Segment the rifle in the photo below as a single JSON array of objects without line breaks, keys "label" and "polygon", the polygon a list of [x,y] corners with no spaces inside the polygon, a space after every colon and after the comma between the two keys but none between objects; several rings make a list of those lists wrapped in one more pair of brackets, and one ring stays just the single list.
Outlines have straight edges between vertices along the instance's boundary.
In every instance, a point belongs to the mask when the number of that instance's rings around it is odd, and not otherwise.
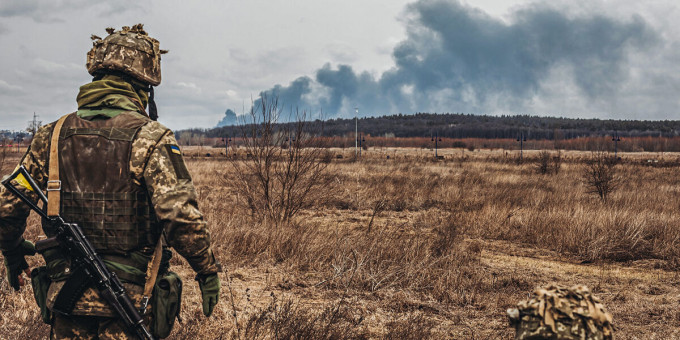
[{"label": "rifle", "polygon": [[[116,274],[109,271],[102,260],[97,254],[77,224],[65,222],[60,216],[50,217],[30,199],[9,182],[16,179],[28,184],[28,189],[36,193],[46,207],[48,199],[22,164],[17,171],[1,182],[4,186],[44,219],[56,236],[36,242],[36,248],[41,252],[58,246],[66,254],[70,255],[73,274],[79,270],[84,274],[85,279],[95,286],[99,294],[123,321],[126,328],[136,334],[140,340],[155,340],[152,335],[143,323],[142,317],[125,291],[123,286]],[[69,316],[70,311],[56,311]]]}]

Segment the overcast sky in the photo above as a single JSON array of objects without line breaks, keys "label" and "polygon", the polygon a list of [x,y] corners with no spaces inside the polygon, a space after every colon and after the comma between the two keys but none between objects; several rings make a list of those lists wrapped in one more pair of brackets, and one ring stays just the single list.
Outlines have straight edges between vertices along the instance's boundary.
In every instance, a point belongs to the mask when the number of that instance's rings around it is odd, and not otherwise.
[{"label": "overcast sky", "polygon": [[118,28],[140,22],[170,53],[162,57],[163,82],[156,90],[160,121],[174,129],[215,126],[228,108],[240,113],[265,90],[286,106],[309,110],[314,116],[323,110],[325,117],[352,117],[357,106],[362,114],[374,115],[422,112],[460,112],[480,114],[529,114],[587,118],[648,119],[680,119],[680,12],[677,1],[561,1],[347,0],[153,1],[31,0],[0,0],[0,129],[24,129],[35,111],[45,123],[76,109],[75,99],[79,86],[91,81],[84,65],[92,34],[104,36],[106,27]]}]

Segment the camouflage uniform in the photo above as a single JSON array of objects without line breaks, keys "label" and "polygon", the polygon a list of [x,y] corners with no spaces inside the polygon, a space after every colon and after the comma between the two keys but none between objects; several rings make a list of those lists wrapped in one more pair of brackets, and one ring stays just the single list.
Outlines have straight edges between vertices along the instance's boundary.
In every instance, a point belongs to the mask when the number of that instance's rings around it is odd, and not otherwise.
[{"label": "camouflage uniform", "polygon": [[593,296],[588,288],[584,286],[576,286],[569,288],[559,287],[552,284],[544,288],[540,288],[535,291],[532,299],[520,302],[516,308],[507,310],[511,326],[516,329],[515,340],[540,340],[544,339],[565,340],[609,340],[613,339],[612,317],[604,308],[597,297]]},{"label": "camouflage uniform", "polygon": [[[69,122],[87,121],[138,122],[138,127],[130,141],[129,161],[122,160],[121,173],[127,168],[132,185],[140,189],[150,203],[150,214],[153,219],[152,228],[162,229],[167,244],[184,257],[199,276],[217,273],[220,269],[210,245],[210,237],[203,216],[198,209],[195,190],[173,134],[168,128],[149,118],[144,110],[147,100],[145,91],[135,91],[129,79],[124,80],[112,74],[82,87],[78,97],[79,111],[66,118],[61,137]],[[126,332],[107,305],[93,288],[88,288],[76,304],[71,316],[67,317],[56,315],[53,320],[52,337],[60,339],[123,339],[135,337]],[[145,270],[157,240],[128,251],[123,251],[111,260],[103,256],[107,267],[120,277],[132,301],[138,304],[141,298],[145,276]],[[21,242],[30,209],[2,186],[0,190],[0,250],[13,249]],[[21,163],[43,189],[47,186],[50,142],[55,123],[51,123],[39,129]],[[44,253],[52,281],[47,294],[47,306],[51,309],[70,272],[67,253],[49,257]],[[65,150],[77,157],[97,157],[98,149],[90,148],[85,150]],[[98,166],[91,169],[92,173],[111,171],[107,166],[111,160],[101,159]],[[101,216],[101,220],[116,221],[117,215],[111,220],[108,211]],[[69,164],[63,164],[61,145],[62,137],[60,141],[60,168],[67,168]],[[167,270],[169,256],[165,256],[163,270]],[[97,237],[83,228],[86,237]],[[108,250],[99,248],[97,252],[106,254]],[[36,198],[32,192],[26,191],[29,197]],[[110,131],[117,132],[116,122]],[[22,188],[22,183],[14,183],[17,187]],[[161,230],[156,230],[154,235],[160,235]],[[76,219],[68,222],[82,223]]]}]

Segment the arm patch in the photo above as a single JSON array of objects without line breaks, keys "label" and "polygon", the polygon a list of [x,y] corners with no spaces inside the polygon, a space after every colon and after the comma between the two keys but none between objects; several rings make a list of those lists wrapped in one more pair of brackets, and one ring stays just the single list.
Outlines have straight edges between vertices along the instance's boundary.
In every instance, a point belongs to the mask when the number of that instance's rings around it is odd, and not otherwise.
[{"label": "arm patch", "polygon": [[186,179],[191,180],[190,175],[183,160],[180,149],[177,145],[167,144],[166,143],[165,147],[176,174],[178,179]]}]

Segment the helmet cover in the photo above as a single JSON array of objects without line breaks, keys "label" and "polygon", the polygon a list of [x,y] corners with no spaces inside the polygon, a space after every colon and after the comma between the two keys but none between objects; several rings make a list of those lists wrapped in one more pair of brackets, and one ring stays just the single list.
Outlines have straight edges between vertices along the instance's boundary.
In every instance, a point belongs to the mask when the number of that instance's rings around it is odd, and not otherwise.
[{"label": "helmet cover", "polygon": [[551,284],[546,287],[538,288],[530,300],[521,301],[516,308],[509,309],[507,312],[511,326],[515,328],[515,340],[561,339],[568,340],[613,340],[612,315],[605,310],[600,301],[587,287],[579,285],[568,288]]},{"label": "helmet cover", "polygon": [[149,36],[143,28],[143,24],[137,24],[132,27],[124,26],[121,31],[116,31],[112,28],[107,28],[108,36],[103,39],[95,35],[92,36],[93,47],[87,54],[87,61],[86,66],[89,73],[94,76],[96,73],[108,70],[122,72],[143,83],[153,86],[159,85],[161,81],[161,55],[168,52],[159,48],[159,41]]}]

